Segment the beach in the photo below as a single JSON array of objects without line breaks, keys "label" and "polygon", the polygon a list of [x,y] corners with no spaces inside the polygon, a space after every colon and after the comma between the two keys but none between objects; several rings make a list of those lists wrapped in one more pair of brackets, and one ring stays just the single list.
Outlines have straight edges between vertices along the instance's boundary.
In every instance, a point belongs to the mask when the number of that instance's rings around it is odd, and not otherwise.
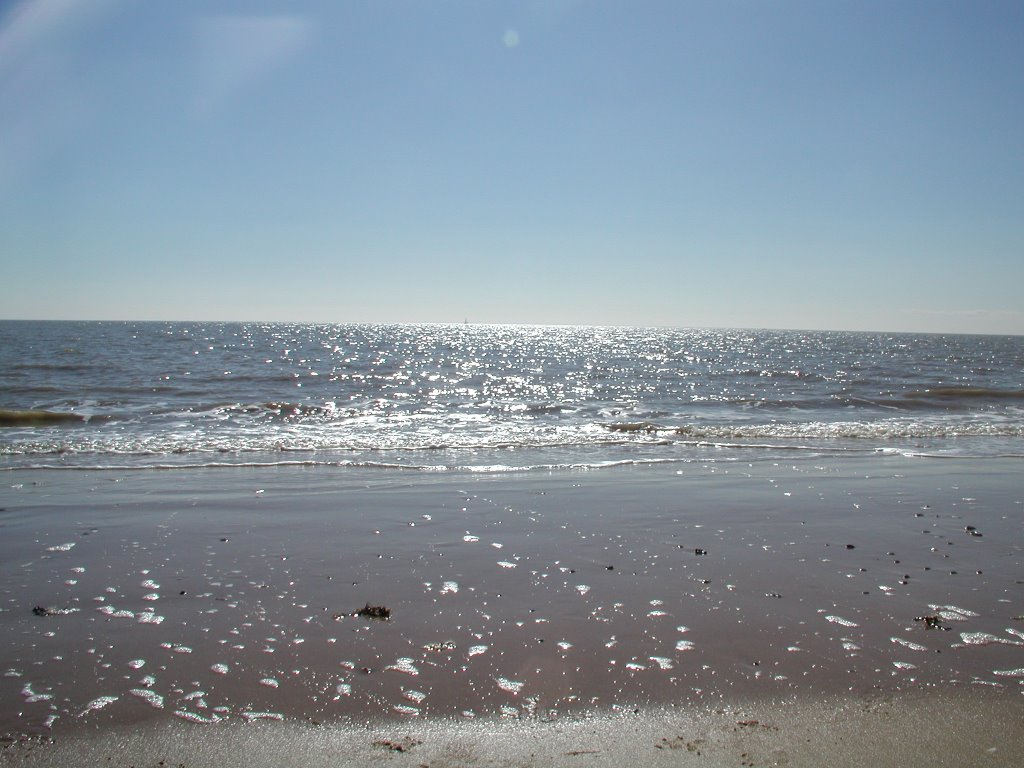
[{"label": "beach", "polygon": [[1018,764],[1024,742],[1024,521],[1018,459],[798,456],[790,461],[735,461],[509,473],[412,472],[293,466],[109,471],[13,470],[4,473],[0,549],[3,586],[0,697],[6,759],[58,765],[106,751],[125,764],[366,764],[620,764],[642,750],[646,762],[704,758],[704,763],[813,764],[827,748],[829,764],[866,765],[904,749],[903,765]]}]

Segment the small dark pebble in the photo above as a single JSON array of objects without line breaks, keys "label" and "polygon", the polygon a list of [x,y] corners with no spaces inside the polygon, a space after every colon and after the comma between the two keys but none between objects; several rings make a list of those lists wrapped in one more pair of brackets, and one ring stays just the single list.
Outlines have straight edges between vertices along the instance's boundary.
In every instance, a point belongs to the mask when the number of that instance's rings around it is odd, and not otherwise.
[{"label": "small dark pebble", "polygon": [[229,539],[225,537],[226,538],[220,538],[220,541],[223,542],[228,542],[229,540]]},{"label": "small dark pebble", "polygon": [[608,565],[607,567],[606,565],[606,570],[610,571],[614,570],[614,566],[612,565]]},{"label": "small dark pebble", "polygon": [[966,527],[965,525],[965,531],[970,532],[976,530],[976,527],[971,525],[967,525]]},{"label": "small dark pebble", "polygon": [[184,596],[188,593],[184,590],[181,590],[179,593],[180,596]]},{"label": "small dark pebble", "polygon": [[33,614],[37,616],[48,616],[52,614],[49,609],[40,605],[36,605],[32,610]]},{"label": "small dark pebble", "polygon": [[707,554],[707,550],[700,548],[696,548],[695,551],[695,555],[699,555],[698,556]]},{"label": "small dark pebble", "polygon": [[846,549],[850,550],[855,549],[855,545],[850,544],[846,544]]}]

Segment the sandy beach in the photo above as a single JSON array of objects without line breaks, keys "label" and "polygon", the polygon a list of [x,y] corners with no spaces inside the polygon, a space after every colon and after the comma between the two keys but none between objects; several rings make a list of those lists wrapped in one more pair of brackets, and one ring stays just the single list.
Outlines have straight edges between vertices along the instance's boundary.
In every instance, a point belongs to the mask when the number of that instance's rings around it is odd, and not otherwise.
[{"label": "sandy beach", "polygon": [[154,471],[5,472],[0,529],[0,670],[0,733],[8,735],[1,759],[50,763],[183,764],[616,765],[641,754],[649,764],[821,764],[1012,765],[1024,758],[1024,519],[1018,461],[926,460],[881,456],[867,459],[802,458],[794,462],[724,463],[505,474],[433,473],[290,467]]}]

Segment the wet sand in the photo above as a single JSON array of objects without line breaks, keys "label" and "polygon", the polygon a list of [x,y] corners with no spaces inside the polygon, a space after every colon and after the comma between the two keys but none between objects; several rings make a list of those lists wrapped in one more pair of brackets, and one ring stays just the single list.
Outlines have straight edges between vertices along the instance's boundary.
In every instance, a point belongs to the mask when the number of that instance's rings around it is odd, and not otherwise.
[{"label": "wet sand", "polygon": [[[604,471],[495,475],[402,473],[295,467],[119,472],[6,472],[0,508],[0,732],[15,744],[1,753],[56,765],[111,749],[127,761],[241,765],[246,754],[315,765],[393,761],[397,764],[619,764],[645,748],[645,761],[705,757],[703,764],[754,762],[814,763],[817,746],[832,744],[831,764],[878,764],[879,750],[927,750],[944,745],[920,765],[1017,764],[1024,742],[1024,498],[1019,460],[931,460],[879,457],[609,469]],[[387,620],[352,615],[367,604],[389,608]]]}]

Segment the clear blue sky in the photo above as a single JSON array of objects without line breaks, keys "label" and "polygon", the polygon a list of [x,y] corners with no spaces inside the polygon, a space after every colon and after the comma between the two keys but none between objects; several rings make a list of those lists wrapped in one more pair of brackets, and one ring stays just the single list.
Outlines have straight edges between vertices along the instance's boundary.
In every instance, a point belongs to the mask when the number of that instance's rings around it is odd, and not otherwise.
[{"label": "clear blue sky", "polygon": [[1014,1],[655,1],[486,0],[267,2],[80,0],[0,2],[0,318],[485,322],[822,328],[1024,333],[1024,3]]}]

